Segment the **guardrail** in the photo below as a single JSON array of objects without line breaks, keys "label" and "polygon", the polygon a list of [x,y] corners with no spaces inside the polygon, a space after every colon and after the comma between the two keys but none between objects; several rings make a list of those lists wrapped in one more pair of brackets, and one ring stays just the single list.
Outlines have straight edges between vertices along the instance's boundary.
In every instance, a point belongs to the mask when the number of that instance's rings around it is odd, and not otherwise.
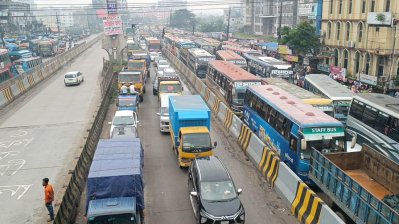
[{"label": "guardrail", "polygon": [[291,210],[300,223],[344,224],[344,222],[303,182],[300,179],[286,164],[280,161],[279,157],[274,151],[270,149],[251,131],[249,127],[242,122],[240,118],[235,115],[231,109],[218,99],[216,95],[186,66],[170,52],[164,49],[164,54],[186,78],[191,85],[204,99],[212,110],[213,114],[222,122],[224,127],[238,142],[241,148],[258,170]]},{"label": "guardrail", "polygon": [[103,37],[103,35],[100,35],[87,43],[86,42],[82,43],[75,47],[70,50],[58,55],[43,63],[37,66],[32,70],[28,72],[16,77],[6,81],[0,85],[0,109],[6,106],[33,87],[43,80],[51,76],[52,75],[69,61],[75,58]]},{"label": "guardrail", "polygon": [[[104,66],[102,69],[108,72],[102,81],[102,86],[105,91],[105,93],[102,98],[101,104],[89,131],[86,142],[81,153],[67,182],[64,186],[67,186],[65,191],[61,192],[63,195],[60,205],[56,211],[55,224],[65,224],[74,223],[76,217],[81,195],[85,188],[86,181],[98,140],[102,131],[103,124],[111,101],[112,92],[115,90],[112,87],[116,80],[116,77],[113,73],[111,68]],[[104,65],[110,62],[104,61]]]}]

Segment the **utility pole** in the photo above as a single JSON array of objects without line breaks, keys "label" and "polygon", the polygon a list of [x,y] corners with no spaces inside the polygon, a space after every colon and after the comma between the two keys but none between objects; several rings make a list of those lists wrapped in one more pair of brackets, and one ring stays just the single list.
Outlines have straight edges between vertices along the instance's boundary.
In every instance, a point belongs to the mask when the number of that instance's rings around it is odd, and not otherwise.
[{"label": "utility pole", "polygon": [[227,40],[229,40],[229,36],[230,22],[231,11],[231,7],[229,7],[228,18],[227,31],[226,36]]},{"label": "utility pole", "polygon": [[192,32],[193,37],[194,36],[195,30],[195,19],[194,18],[192,22],[193,22]]},{"label": "utility pole", "polygon": [[281,36],[282,22],[282,5],[283,7],[282,1],[284,0],[280,0],[280,8],[279,17],[278,32],[278,40],[281,40]]},{"label": "utility pole", "polygon": [[58,35],[60,32],[60,27],[58,13],[56,10],[56,17],[57,27]]}]

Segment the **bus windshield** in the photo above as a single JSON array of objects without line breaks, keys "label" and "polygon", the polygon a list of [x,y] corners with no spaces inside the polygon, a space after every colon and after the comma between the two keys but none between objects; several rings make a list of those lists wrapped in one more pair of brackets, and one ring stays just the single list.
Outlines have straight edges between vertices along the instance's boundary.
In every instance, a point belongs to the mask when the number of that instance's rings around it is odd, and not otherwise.
[{"label": "bus windshield", "polygon": [[338,137],[334,137],[331,139],[323,139],[317,140],[307,141],[307,146],[306,150],[302,150],[301,153],[301,159],[309,160],[310,159],[311,151],[312,148],[316,149],[319,151],[327,153],[334,152],[343,152],[345,148],[345,136],[342,136]]},{"label": "bus windshield", "polygon": [[139,224],[135,222],[135,218],[133,214],[120,214],[116,215],[107,215],[95,217],[90,217],[88,221],[89,224]]},{"label": "bus windshield", "polygon": [[141,50],[140,46],[136,44],[130,44],[126,47],[128,47],[128,50]]},{"label": "bus windshield", "polygon": [[236,105],[241,106],[243,105],[246,89],[245,89],[239,88],[241,89],[236,89],[236,93],[233,99],[233,103]]},{"label": "bus windshield", "polygon": [[210,133],[194,133],[192,134],[185,134],[183,137],[183,151],[186,152],[193,153],[200,152],[204,152],[212,150],[212,146],[211,141],[209,134]]}]

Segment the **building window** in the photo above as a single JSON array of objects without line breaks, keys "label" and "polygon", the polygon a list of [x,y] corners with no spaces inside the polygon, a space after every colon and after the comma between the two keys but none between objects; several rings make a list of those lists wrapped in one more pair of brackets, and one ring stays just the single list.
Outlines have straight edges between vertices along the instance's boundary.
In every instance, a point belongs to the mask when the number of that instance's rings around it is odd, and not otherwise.
[{"label": "building window", "polygon": [[369,54],[367,53],[365,57],[366,57],[365,60],[366,60],[365,69],[365,74],[367,74],[368,76],[370,67],[371,62],[371,58]]},{"label": "building window", "polygon": [[386,0],[386,4],[385,11],[388,12],[390,11],[390,0]]},{"label": "building window", "polygon": [[363,25],[364,24],[360,23],[358,25],[358,42],[362,42],[363,32]]},{"label": "building window", "polygon": [[374,12],[375,10],[375,0],[372,0],[371,3],[370,12]]},{"label": "building window", "polygon": [[348,21],[346,24],[346,40],[349,41],[350,39],[350,24]]},{"label": "building window", "polygon": [[343,57],[344,61],[343,67],[347,69],[348,68],[349,56],[349,55],[347,50],[344,50],[344,56],[343,54],[344,58]]},{"label": "building window", "polygon": [[362,13],[365,13],[366,7],[366,1],[364,0],[362,2]]},{"label": "building window", "polygon": [[360,53],[358,52],[356,52],[355,57],[355,73],[356,75],[359,71],[361,58],[360,57]]},{"label": "building window", "polygon": [[339,14],[343,13],[342,12],[342,0],[339,0]]},{"label": "building window", "polygon": [[327,36],[329,40],[331,37],[331,31],[332,27],[331,29],[332,25],[331,22],[328,22],[327,27],[327,33],[328,35]]},{"label": "building window", "polygon": [[379,77],[384,75],[384,69],[385,61],[385,57],[381,56],[378,59],[378,63],[377,76]]},{"label": "building window", "polygon": [[338,58],[339,54],[338,49],[335,49],[334,52],[334,66],[338,66],[338,60],[339,56]]},{"label": "building window", "polygon": [[334,0],[331,0],[330,3],[330,15],[331,13],[332,15],[333,11]]},{"label": "building window", "polygon": [[378,27],[376,27],[376,32],[379,32],[380,30],[380,28]]},{"label": "building window", "polygon": [[336,39],[339,40],[340,40],[340,35],[341,27],[339,21],[336,26],[337,26]]},{"label": "building window", "polygon": [[352,12],[352,7],[353,3],[352,5],[353,1],[354,0],[349,0],[349,4],[348,11],[350,15]]}]

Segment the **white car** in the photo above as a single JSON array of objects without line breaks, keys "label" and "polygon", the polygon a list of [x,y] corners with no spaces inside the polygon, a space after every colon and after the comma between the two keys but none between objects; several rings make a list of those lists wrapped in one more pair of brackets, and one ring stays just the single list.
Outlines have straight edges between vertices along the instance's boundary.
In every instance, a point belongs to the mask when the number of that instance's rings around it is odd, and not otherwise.
[{"label": "white car", "polygon": [[65,86],[74,85],[78,85],[82,82],[84,81],[84,77],[82,73],[78,71],[72,71],[74,72],[69,72],[65,74],[64,79]]},{"label": "white car", "polygon": [[137,130],[137,124],[139,123],[137,115],[137,113],[133,111],[129,110],[119,110],[118,112],[117,110],[112,121],[107,123],[111,125],[110,130],[110,138],[112,138],[112,133],[113,133],[115,128],[120,127],[124,127],[128,126],[135,127]]}]

